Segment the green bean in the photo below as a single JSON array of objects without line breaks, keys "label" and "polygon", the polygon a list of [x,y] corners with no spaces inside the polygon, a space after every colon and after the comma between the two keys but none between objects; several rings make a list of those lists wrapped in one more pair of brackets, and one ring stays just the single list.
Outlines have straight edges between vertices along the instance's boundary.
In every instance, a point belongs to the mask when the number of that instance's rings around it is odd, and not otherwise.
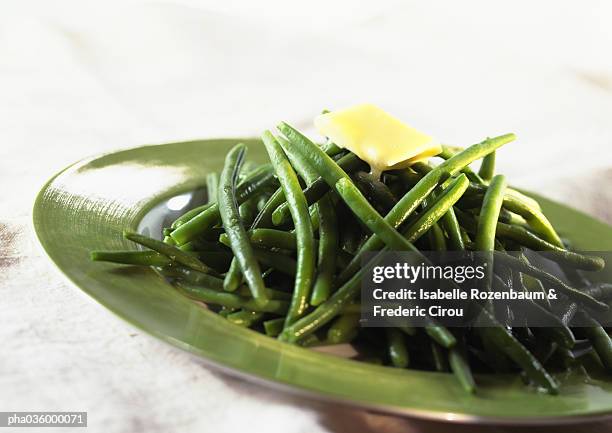
[{"label": "green bean", "polygon": [[336,267],[336,261],[338,253],[338,227],[336,214],[331,197],[328,195],[320,200],[317,204],[319,219],[319,237],[317,261],[317,272],[310,301],[311,305],[318,306],[328,299],[331,294],[334,284],[334,279]]},{"label": "green bean", "polygon": [[289,307],[289,302],[284,300],[268,300],[262,304],[253,298],[246,298],[233,293],[225,292],[183,282],[178,282],[174,284],[180,292],[193,299],[207,303],[220,305],[231,308],[243,309],[251,311],[272,313],[282,315],[286,314]]},{"label": "green bean", "polygon": [[[436,222],[457,202],[467,188],[468,181],[465,175],[462,174],[455,179],[448,188],[430,202],[428,206],[408,228],[403,231],[403,236],[411,242],[415,242]],[[353,258],[347,267],[342,271],[337,280],[340,284],[344,283],[360,267],[362,258],[365,253],[379,248],[379,238],[375,237],[370,237]]]},{"label": "green bean", "polygon": [[560,238],[551,224],[541,210],[535,207],[527,201],[521,199],[513,194],[507,194],[504,198],[503,206],[510,211],[515,213],[523,217],[531,227],[547,241],[558,247],[563,248],[564,246]]},{"label": "green bean", "polygon": [[346,313],[341,315],[332,323],[327,332],[327,340],[332,344],[348,343],[355,338],[358,332],[360,316],[358,313]]},{"label": "green bean", "polygon": [[[317,271],[313,287],[310,301],[311,305],[315,306],[319,305],[329,297],[332,289],[336,265],[336,259],[338,247],[338,231],[336,214],[331,196],[329,194],[320,199],[316,204],[314,209],[317,213],[318,218],[319,240],[318,248]],[[309,186],[313,184],[319,177],[315,170],[309,165],[308,161],[301,157],[295,152],[291,152],[289,143],[283,138],[279,136],[278,140],[298,174],[306,181]]]},{"label": "green bean", "polygon": [[[306,188],[303,191],[307,201],[308,205],[312,205],[322,198],[330,189],[330,187],[322,177],[320,177]],[[364,168],[365,163],[352,153],[348,153],[337,161],[339,167],[349,173]],[[275,225],[279,225],[289,220],[290,214],[287,202],[280,205],[273,213],[273,220]]]},{"label": "green bean", "polygon": [[323,151],[327,154],[332,157],[338,154],[344,150],[338,146],[334,143],[330,141],[327,141],[329,142],[323,144],[320,146]]},{"label": "green bean", "polygon": [[174,229],[178,227],[186,222],[190,220],[197,215],[207,209],[213,205],[213,203],[207,203],[196,207],[184,213],[171,223],[171,228]]},{"label": "green bean", "polygon": [[456,345],[456,339],[450,331],[445,327],[440,325],[436,325],[432,319],[429,320],[431,324],[424,327],[425,331],[429,337],[442,346],[448,349]]},{"label": "green bean", "polygon": [[452,205],[445,214],[441,217],[440,221],[446,232],[448,236],[449,244],[451,250],[457,251],[461,251],[465,250],[465,246],[461,232],[461,229],[453,208]]},{"label": "green bean", "polygon": [[[442,152],[437,155],[439,157],[445,160],[447,160],[464,150],[464,148],[447,146],[443,145],[442,148]],[[463,167],[460,171],[466,175],[470,181],[480,184],[485,184],[485,181],[481,178],[479,174],[476,173],[468,166]]]},{"label": "green bean", "polygon": [[212,204],[217,202],[217,193],[219,180],[219,176],[217,172],[212,172],[207,174],[206,178],[206,182],[207,198],[208,204]]},{"label": "green bean", "polygon": [[[438,184],[445,181],[448,177],[456,174],[465,167],[475,160],[491,152],[505,144],[514,140],[514,134],[508,134],[490,139],[474,145],[453,156],[431,170],[409,191],[404,195],[385,217],[385,220],[394,227],[399,227],[418,207],[422,202],[434,189]],[[355,257],[356,265],[361,259],[362,254],[368,251],[379,249],[383,243],[374,233],[363,245]],[[343,281],[347,274],[350,275],[347,269],[339,280]],[[350,272],[354,272],[353,268]]]},{"label": "green bean", "polygon": [[495,252],[494,259],[503,264],[520,272],[528,274],[542,281],[546,281],[554,285],[560,293],[577,302],[587,307],[600,311],[607,311],[609,308],[607,304],[597,300],[588,294],[580,291],[568,285],[558,278],[553,275],[548,273],[505,253]]},{"label": "green bean", "polygon": [[126,251],[93,251],[89,254],[92,261],[103,261],[129,265],[152,266],[165,266],[172,262],[169,258],[155,251],[137,251],[130,250]]},{"label": "green bean", "polygon": [[235,187],[236,177],[239,171],[247,148],[242,144],[238,144],[231,149],[226,157],[224,166],[220,178],[218,196],[218,207],[225,230],[228,235],[233,253],[237,260],[255,301],[259,305],[265,305],[267,301],[264,289],[265,289],[260,267],[239,217]]},{"label": "green bean", "polygon": [[485,181],[489,181],[493,178],[495,170],[495,166],[496,152],[492,152],[485,156],[482,161],[481,166],[478,173],[481,178]]},{"label": "green bean", "polygon": [[407,368],[410,360],[407,346],[403,334],[396,328],[388,328],[384,328],[387,342],[387,348],[390,361],[394,367],[403,368]]},{"label": "green bean", "polygon": [[465,358],[458,349],[453,348],[449,351],[448,358],[451,369],[462,387],[467,393],[472,394],[476,391],[476,385],[469,364]]},{"label": "green bean", "polygon": [[[180,245],[194,239],[209,229],[217,224],[222,220],[218,203],[214,203],[209,207],[205,209],[195,216],[176,227],[170,236]],[[237,205],[241,204],[251,197],[255,195],[263,189],[276,182],[274,175],[270,166],[262,166],[262,168],[255,170],[247,176],[235,189],[234,195]]]},{"label": "green bean", "polygon": [[429,238],[430,247],[432,251],[447,251],[446,239],[444,233],[438,224],[434,223],[428,232]]},{"label": "green bean", "polygon": [[126,230],[123,233],[123,237],[157,252],[167,257],[171,260],[193,269],[201,272],[215,274],[215,271],[203,263],[196,257],[192,254],[181,250],[175,246],[167,244],[158,240]]},{"label": "green bean", "polygon": [[225,318],[230,314],[237,311],[239,309],[224,307],[222,306],[217,313],[220,316]]},{"label": "green bean", "polygon": [[484,309],[480,317],[483,321],[482,326],[477,328],[483,338],[487,339],[500,351],[504,353],[525,371],[526,373],[534,382],[543,387],[552,394],[558,394],[558,385],[555,381],[536,358],[506,329],[494,320]]},{"label": "green bean", "polygon": [[217,277],[181,266],[174,265],[170,267],[166,267],[161,270],[162,275],[173,278],[179,278],[184,281],[193,285],[205,287],[219,291],[223,290],[223,280]]},{"label": "green bean", "polygon": [[[255,229],[259,227],[268,227],[272,226],[272,222],[271,217],[273,210],[277,208],[285,199],[283,190],[279,187],[269,198],[257,215],[251,225],[251,229]],[[226,275],[227,285],[227,289],[235,289],[242,279],[240,267],[236,258],[234,258]]]},{"label": "green bean", "polygon": [[589,326],[582,328],[584,331],[587,337],[592,344],[603,365],[608,371],[612,370],[612,340],[603,327],[597,322],[584,314],[584,318]]},{"label": "green bean", "polygon": [[302,347],[312,347],[319,346],[324,344],[317,336],[316,334],[310,334],[303,339],[298,342],[298,345]]},{"label": "green bean", "polygon": [[227,320],[236,325],[244,327],[249,328],[255,324],[263,319],[265,313],[245,310],[243,309],[241,310],[227,315]]},{"label": "green bean", "polygon": [[[491,252],[495,250],[495,243],[496,229],[506,187],[506,178],[502,175],[498,175],[492,178],[485,194],[479,216],[475,242],[475,247],[477,251],[486,252]],[[493,256],[487,255],[484,259],[485,271],[484,286],[481,290],[491,291],[493,272]],[[487,308],[493,308],[492,302],[486,301]]]},{"label": "green bean", "polygon": [[[240,266],[240,263],[236,257],[233,257],[228,270],[225,276],[224,281],[224,290],[230,292],[234,292],[242,284],[243,278]],[[227,240],[229,246],[229,237],[226,235]]]},{"label": "green bean", "polygon": [[495,239],[497,223],[506,187],[506,181],[504,175],[497,175],[491,181],[484,198],[478,221],[478,227],[475,241],[477,251],[493,251],[495,248]]},{"label": "green bean", "polygon": [[262,136],[264,144],[282,187],[289,206],[295,228],[297,243],[297,268],[293,296],[290,309],[287,315],[285,325],[289,326],[304,314],[307,309],[313,282],[315,268],[314,235],[307,204],[297,177],[282,148],[278,142],[270,132],[266,131]]},{"label": "green bean", "polygon": [[[291,293],[282,291],[270,288],[266,288],[265,291],[269,299],[280,300],[291,300]],[[241,296],[247,297],[251,297],[250,289],[245,285],[241,285],[235,293]]]},{"label": "green bean", "polygon": [[263,323],[265,332],[267,336],[274,337],[278,336],[281,332],[283,328],[285,319],[283,317],[279,318],[268,320]]},{"label": "green bean", "polygon": [[239,205],[238,210],[239,208],[239,214],[242,221],[245,226],[250,226],[254,220],[258,212],[256,208],[257,204],[256,197],[251,197],[246,201]]}]

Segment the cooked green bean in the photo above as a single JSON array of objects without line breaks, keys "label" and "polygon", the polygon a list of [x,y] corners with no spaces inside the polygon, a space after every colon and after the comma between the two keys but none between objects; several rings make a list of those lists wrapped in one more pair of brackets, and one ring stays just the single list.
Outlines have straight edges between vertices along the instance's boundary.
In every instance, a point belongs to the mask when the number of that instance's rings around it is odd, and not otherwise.
[{"label": "cooked green bean", "polygon": [[245,229],[241,223],[238,211],[235,187],[236,178],[247,148],[242,144],[238,144],[231,149],[226,157],[224,167],[220,177],[218,196],[218,207],[225,230],[228,235],[233,253],[237,260],[255,301],[259,305],[265,305],[268,300],[264,290],[265,286],[261,274],[261,270],[250,243]]},{"label": "cooked green bean", "polygon": [[497,175],[491,181],[484,198],[478,221],[478,227],[475,241],[477,251],[493,251],[495,248],[495,239],[497,223],[506,187],[506,181],[504,175]]},{"label": "cooked green bean", "polygon": [[384,329],[387,341],[387,348],[390,361],[394,367],[403,368],[407,368],[410,360],[409,355],[404,336],[397,328],[390,328],[388,327]]},{"label": "cooked green bean", "polygon": [[495,169],[496,152],[492,152],[485,156],[482,161],[481,166],[478,173],[481,178],[485,181],[488,181],[492,179],[494,175]]},{"label": "cooked green bean", "polygon": [[[495,250],[495,246],[496,226],[501,208],[506,187],[506,181],[504,175],[498,175],[493,178],[490,183],[485,194],[479,216],[475,242],[476,251],[491,252]],[[492,282],[493,268],[492,256],[487,256],[484,263],[486,265],[484,284],[483,290],[490,290]],[[493,303],[487,302],[487,306],[491,307]]]},{"label": "cooked green bean", "polygon": [[612,370],[612,340],[607,332],[601,325],[591,318],[585,315],[584,320],[586,320],[589,326],[582,328],[589,340],[592,344],[603,365],[608,371]]},{"label": "cooked green bean", "polygon": [[311,305],[318,306],[328,299],[331,294],[333,287],[336,268],[336,261],[338,253],[338,226],[337,219],[331,196],[325,196],[317,204],[319,219],[319,237],[317,261],[317,272],[310,301]]},{"label": "cooked green bean", "polygon": [[455,376],[464,390],[469,394],[473,394],[477,388],[469,365],[464,356],[460,353],[458,349],[452,348],[449,352],[448,358],[450,366]]},{"label": "cooked green bean", "polygon": [[277,337],[282,331],[285,321],[284,317],[268,320],[263,323],[265,332],[267,336],[273,337]]},{"label": "cooked green bean", "polygon": [[171,259],[155,251],[137,251],[130,250],[126,251],[93,251],[89,254],[92,261],[103,261],[129,265],[152,266],[164,266],[171,263]]},{"label": "cooked green bean", "polygon": [[447,246],[445,236],[442,230],[438,224],[434,223],[428,232],[429,237],[430,247],[432,251],[447,251]]},{"label": "cooked green bean", "polygon": [[297,244],[297,267],[295,280],[294,293],[289,311],[286,318],[286,326],[290,325],[303,315],[307,308],[313,283],[315,270],[314,235],[307,203],[297,177],[282,148],[271,132],[267,131],[261,136],[282,187],[290,209],[295,228]]},{"label": "cooked green bean", "polygon": [[261,321],[264,317],[264,313],[245,310],[243,309],[241,310],[227,315],[227,320],[236,325],[248,328]]},{"label": "cooked green bean", "polygon": [[[319,235],[317,266],[317,270],[310,300],[311,305],[317,306],[324,302],[331,294],[336,266],[336,259],[338,247],[338,231],[336,214],[331,196],[330,197],[329,193],[317,202],[314,209],[317,213],[319,223],[313,225],[318,225]],[[299,175],[306,181],[309,186],[316,182],[319,176],[306,160],[296,153],[289,150],[289,143],[283,138],[279,136],[278,140]]]},{"label": "cooked green bean", "polygon": [[219,180],[219,176],[217,172],[212,172],[207,174],[206,179],[206,184],[207,198],[208,204],[213,204],[217,202],[217,193]]},{"label": "cooked green bean", "polygon": [[357,335],[359,326],[360,314],[358,313],[346,313],[339,316],[331,325],[327,332],[327,340],[332,344],[348,343]]},{"label": "cooked green bean", "polygon": [[[447,160],[454,156],[458,153],[464,150],[464,148],[447,146],[443,145],[442,148],[442,152],[436,156],[446,160]],[[485,184],[485,180],[481,178],[479,174],[476,173],[467,165],[459,171],[466,175],[470,181],[480,184]],[[416,166],[421,163],[417,163]],[[483,156],[486,158],[487,155]]]},{"label": "cooked green bean", "polygon": [[202,286],[189,284],[184,282],[178,282],[174,284],[180,291],[190,298],[208,303],[219,305],[231,308],[243,309],[258,312],[264,312],[285,315],[289,307],[289,302],[284,300],[268,300],[263,304],[252,298],[246,298],[236,294],[207,288]]},{"label": "cooked green bean", "polygon": [[454,211],[452,205],[447,211],[441,218],[440,221],[446,232],[448,236],[448,243],[451,250],[457,251],[461,251],[465,250],[465,246],[460,226]]},{"label": "cooked green bean", "polygon": [[171,260],[193,269],[201,272],[215,274],[215,271],[203,263],[196,257],[192,254],[181,250],[175,246],[167,244],[161,241],[126,230],[123,233],[123,237],[157,252],[167,257]]},{"label": "cooked green bean", "polygon": [[160,271],[164,276],[174,278],[179,278],[182,280],[194,285],[201,286],[220,291],[223,290],[223,280],[220,278],[184,267],[174,265],[170,267],[165,267]]}]

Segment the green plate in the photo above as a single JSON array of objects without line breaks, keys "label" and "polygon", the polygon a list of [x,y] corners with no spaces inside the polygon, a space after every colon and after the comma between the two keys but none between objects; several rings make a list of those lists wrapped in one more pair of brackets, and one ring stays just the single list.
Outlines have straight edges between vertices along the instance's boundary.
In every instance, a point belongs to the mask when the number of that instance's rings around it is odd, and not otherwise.
[{"label": "green plate", "polygon": [[[121,238],[122,228],[136,229],[144,216],[157,204],[171,197],[203,187],[207,171],[220,171],[225,153],[238,140],[221,139],[146,146],[95,157],[77,163],[63,170],[46,184],[36,199],[33,216],[35,229],[41,244],[57,267],[78,287],[114,313],[138,328],[183,349],[203,357],[230,372],[312,396],[388,412],[433,419],[491,423],[535,423],[570,422],[612,414],[612,380],[605,381],[570,375],[559,378],[563,385],[560,396],[550,396],[524,386],[518,376],[480,376],[476,379],[481,385],[476,396],[465,395],[451,374],[394,369],[366,364],[284,344],[256,332],[233,325],[179,294],[152,270],[89,261],[89,251],[93,249],[123,249],[136,247]],[[577,248],[588,250],[610,250],[612,246],[612,227],[565,206],[538,197],[546,213],[562,234],[574,241]],[[247,139],[250,160],[263,162],[266,157],[260,141]]]}]

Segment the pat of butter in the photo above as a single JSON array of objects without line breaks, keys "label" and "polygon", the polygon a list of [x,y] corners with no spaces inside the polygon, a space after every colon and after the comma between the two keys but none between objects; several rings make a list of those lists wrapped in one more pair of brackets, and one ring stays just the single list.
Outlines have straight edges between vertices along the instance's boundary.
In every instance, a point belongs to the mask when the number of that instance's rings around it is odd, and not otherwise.
[{"label": "pat of butter", "polygon": [[436,155],[442,151],[440,144],[431,137],[405,124],[376,106],[369,104],[362,104],[341,110],[322,114],[316,117],[314,123],[318,131],[340,147],[348,149],[370,165],[373,174],[379,175],[382,171],[407,167],[414,163]]}]

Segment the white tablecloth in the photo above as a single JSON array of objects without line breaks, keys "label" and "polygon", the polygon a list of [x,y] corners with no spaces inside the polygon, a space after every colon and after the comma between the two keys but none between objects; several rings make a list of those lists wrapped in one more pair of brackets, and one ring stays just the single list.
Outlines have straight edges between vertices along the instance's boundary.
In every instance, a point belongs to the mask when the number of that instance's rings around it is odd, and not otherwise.
[{"label": "white tablecloth", "polygon": [[612,222],[612,121],[612,28],[609,24],[612,4],[606,0],[589,2],[571,1],[368,1],[182,1],[116,2],[4,0],[0,2],[0,337],[0,410],[69,410],[89,412],[89,430],[109,432],[200,431],[234,432],[238,430],[292,432],[441,431],[437,424],[386,418],[355,410],[307,402],[208,371],[197,359],[132,329],[64,282],[36,245],[30,226],[32,201],[45,180],[69,163],[89,155],[142,144],[210,137],[254,135],[284,119],[312,133],[311,118],[323,108],[338,108],[361,102],[373,102],[448,144],[467,145],[498,133],[516,132],[519,140],[500,152],[499,167],[516,186],[534,189]]}]

